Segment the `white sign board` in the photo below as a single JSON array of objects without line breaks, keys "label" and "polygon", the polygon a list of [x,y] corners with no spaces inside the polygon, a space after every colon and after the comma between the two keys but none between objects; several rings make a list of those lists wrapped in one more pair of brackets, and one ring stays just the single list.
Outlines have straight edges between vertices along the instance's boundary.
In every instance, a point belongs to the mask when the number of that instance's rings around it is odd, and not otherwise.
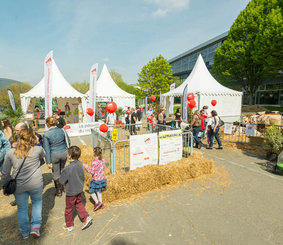
[{"label": "white sign board", "polygon": [[93,122],[91,123],[83,123],[67,124],[65,127],[65,129],[68,135],[71,136],[75,136],[90,135],[91,133],[91,129],[97,127],[99,127],[100,124],[97,122]]},{"label": "white sign board", "polygon": [[253,125],[247,124],[246,127],[246,135],[251,135],[252,137],[255,133],[255,125]]},{"label": "white sign board", "polygon": [[232,134],[232,128],[233,124],[231,123],[225,123],[224,126],[224,134]]},{"label": "white sign board", "polygon": [[130,170],[133,170],[139,167],[141,167],[152,164],[157,164],[158,162],[158,138],[156,133],[152,133],[154,134],[147,134],[130,136]]},{"label": "white sign board", "polygon": [[182,134],[181,130],[176,130],[172,131],[167,131],[159,132],[159,144],[160,142],[159,158],[160,160],[159,165],[164,165],[170,162],[180,160],[182,159]]}]

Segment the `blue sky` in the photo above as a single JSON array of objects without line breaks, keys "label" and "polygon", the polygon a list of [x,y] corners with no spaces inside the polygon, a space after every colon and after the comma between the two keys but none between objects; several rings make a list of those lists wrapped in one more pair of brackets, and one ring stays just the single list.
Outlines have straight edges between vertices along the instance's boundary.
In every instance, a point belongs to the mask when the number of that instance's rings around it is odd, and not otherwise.
[{"label": "blue sky", "polygon": [[78,81],[89,80],[89,70],[92,64],[99,62],[99,72],[105,62],[109,70],[114,70],[122,74],[126,83],[137,83],[137,74],[146,63],[154,57],[160,54],[169,59],[228,30],[237,16],[245,7],[250,0],[79,0],[47,0],[43,1],[33,0],[0,0],[0,77],[13,79],[34,84],[43,77],[43,59],[50,50],[54,50],[54,58],[59,68],[67,80],[72,83]]}]

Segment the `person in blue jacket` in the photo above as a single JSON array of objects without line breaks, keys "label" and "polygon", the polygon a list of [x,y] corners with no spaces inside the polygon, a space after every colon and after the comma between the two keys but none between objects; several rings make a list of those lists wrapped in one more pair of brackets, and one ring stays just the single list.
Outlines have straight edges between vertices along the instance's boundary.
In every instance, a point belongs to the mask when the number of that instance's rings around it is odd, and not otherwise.
[{"label": "person in blue jacket", "polygon": [[56,196],[61,197],[64,190],[62,185],[60,184],[59,179],[61,175],[62,170],[64,169],[67,158],[67,149],[70,145],[70,141],[69,137],[66,132],[62,129],[57,127],[57,120],[51,117],[46,118],[46,123],[48,130],[43,136],[43,147],[46,153],[46,163],[48,167],[52,169],[53,178],[56,190]]},{"label": "person in blue jacket", "polygon": [[4,160],[6,154],[11,148],[10,142],[7,139],[2,131],[0,129],[0,172],[2,172]]}]

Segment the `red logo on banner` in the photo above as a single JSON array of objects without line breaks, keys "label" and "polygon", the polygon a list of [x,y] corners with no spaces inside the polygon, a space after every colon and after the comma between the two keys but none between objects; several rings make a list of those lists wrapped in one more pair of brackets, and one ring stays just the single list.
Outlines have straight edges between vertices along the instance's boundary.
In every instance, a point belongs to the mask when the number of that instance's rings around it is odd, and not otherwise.
[{"label": "red logo on banner", "polygon": [[51,56],[46,62],[47,65],[49,62],[51,62],[52,58],[51,60]]},{"label": "red logo on banner", "polygon": [[65,129],[67,129],[67,130],[71,128],[71,126],[69,125],[67,125],[66,124]]},{"label": "red logo on banner", "polygon": [[96,68],[95,68],[90,72],[96,72]]}]

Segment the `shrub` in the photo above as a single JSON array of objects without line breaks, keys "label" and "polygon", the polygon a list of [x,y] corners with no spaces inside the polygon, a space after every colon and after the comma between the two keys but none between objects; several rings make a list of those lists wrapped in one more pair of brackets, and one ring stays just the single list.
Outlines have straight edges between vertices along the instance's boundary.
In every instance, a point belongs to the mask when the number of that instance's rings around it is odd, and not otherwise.
[{"label": "shrub", "polygon": [[266,131],[264,139],[265,139],[264,148],[269,151],[275,153],[279,153],[280,150],[282,145],[283,139],[283,133],[280,127],[272,126],[273,127],[269,127]]}]

